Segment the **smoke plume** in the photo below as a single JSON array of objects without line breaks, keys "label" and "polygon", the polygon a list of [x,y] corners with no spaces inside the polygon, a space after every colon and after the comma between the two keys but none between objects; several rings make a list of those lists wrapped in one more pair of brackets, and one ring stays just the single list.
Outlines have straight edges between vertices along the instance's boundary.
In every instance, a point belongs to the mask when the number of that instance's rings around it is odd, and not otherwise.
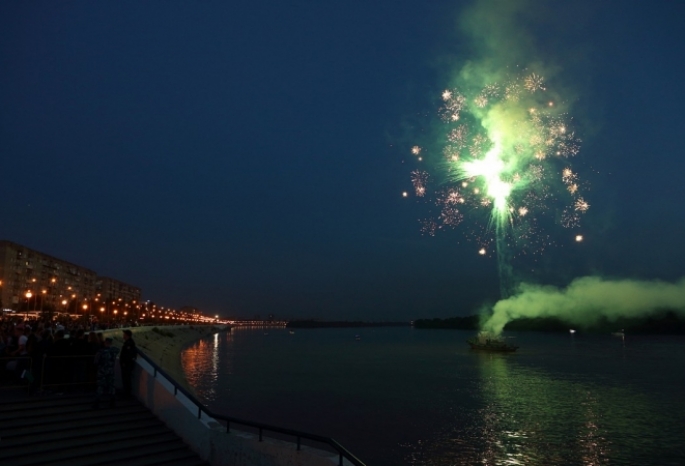
[{"label": "smoke plume", "polygon": [[521,318],[556,317],[570,324],[580,326],[590,326],[602,319],[615,320],[619,318],[635,318],[645,316],[657,309],[669,309],[685,316],[685,276],[674,283],[659,281],[644,281],[627,279],[617,280],[607,280],[597,277],[585,277],[576,279],[565,289],[549,286],[521,284],[515,296],[498,301],[493,308],[493,313],[483,325],[483,330],[496,334],[500,333],[508,322]]}]

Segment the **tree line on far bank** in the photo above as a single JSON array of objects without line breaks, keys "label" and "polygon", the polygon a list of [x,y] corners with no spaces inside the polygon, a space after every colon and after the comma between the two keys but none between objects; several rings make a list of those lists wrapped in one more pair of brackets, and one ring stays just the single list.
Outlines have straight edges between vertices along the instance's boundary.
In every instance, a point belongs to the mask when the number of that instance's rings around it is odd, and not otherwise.
[{"label": "tree line on far bank", "polygon": [[[685,334],[685,319],[681,317],[674,311],[662,310],[649,316],[638,318],[620,318],[616,320],[601,319],[595,325],[579,326],[573,325],[554,317],[530,318],[523,318],[511,321],[505,325],[504,331],[534,331],[557,332],[568,332],[571,327],[580,331],[596,333],[613,332],[623,330],[627,333],[638,334]],[[414,321],[414,327],[418,329],[455,329],[476,331],[480,329],[481,316],[476,315],[462,317],[419,319]]]},{"label": "tree line on far bank", "polygon": [[311,319],[313,320],[299,320],[289,321],[286,325],[287,328],[345,328],[368,327],[386,327],[409,326],[410,322],[405,321],[401,322],[378,322],[356,321],[320,321]]}]

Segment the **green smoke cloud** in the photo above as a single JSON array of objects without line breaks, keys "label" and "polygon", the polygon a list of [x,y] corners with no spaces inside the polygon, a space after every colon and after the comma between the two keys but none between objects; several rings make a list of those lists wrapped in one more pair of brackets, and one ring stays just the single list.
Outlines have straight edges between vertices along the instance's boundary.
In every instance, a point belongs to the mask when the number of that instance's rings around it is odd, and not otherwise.
[{"label": "green smoke cloud", "polygon": [[529,0],[478,0],[460,14],[459,29],[469,40],[472,52],[470,60],[460,63],[457,83],[478,88],[490,83],[504,80],[507,76],[520,73],[523,68],[543,75],[549,79],[559,71],[558,65],[548,57],[543,57],[537,39],[531,31],[536,25],[550,23],[554,16],[544,14],[545,6],[544,2]]},{"label": "green smoke cloud", "polygon": [[565,289],[549,286],[521,284],[515,296],[497,302],[493,308],[493,313],[483,325],[483,330],[496,334],[500,334],[505,325],[510,321],[521,318],[556,317],[573,325],[591,325],[604,318],[614,320],[620,317],[634,318],[648,315],[656,309],[671,309],[685,316],[685,277],[674,283],[659,281],[644,281],[628,279],[616,280],[608,280],[597,277],[585,277],[576,279]]}]

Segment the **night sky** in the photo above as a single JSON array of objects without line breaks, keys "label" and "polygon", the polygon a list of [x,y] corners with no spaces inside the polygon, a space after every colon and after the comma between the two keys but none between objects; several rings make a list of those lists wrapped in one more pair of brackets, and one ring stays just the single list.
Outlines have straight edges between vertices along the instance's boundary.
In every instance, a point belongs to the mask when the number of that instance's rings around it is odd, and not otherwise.
[{"label": "night sky", "polygon": [[[409,150],[434,119],[439,97],[449,78],[479,51],[457,26],[468,1],[363,1],[333,2],[260,0],[247,2],[205,1],[4,1],[0,3],[0,152],[2,159],[0,190],[0,237],[84,266],[142,288],[144,297],[165,306],[191,305],[222,316],[341,319],[396,320],[472,314],[481,304],[498,300],[499,286],[495,258],[478,256],[476,247],[455,230],[424,237],[418,221],[430,207],[401,192],[411,190],[410,171],[416,167]],[[562,285],[582,274],[672,281],[684,275],[685,190],[683,186],[685,117],[685,3],[673,1],[581,1],[567,3],[531,1],[519,24],[536,44],[529,57],[558,67],[583,144],[577,165],[592,187],[580,245],[563,229],[553,232],[559,243],[534,263],[517,264],[529,279]]]}]

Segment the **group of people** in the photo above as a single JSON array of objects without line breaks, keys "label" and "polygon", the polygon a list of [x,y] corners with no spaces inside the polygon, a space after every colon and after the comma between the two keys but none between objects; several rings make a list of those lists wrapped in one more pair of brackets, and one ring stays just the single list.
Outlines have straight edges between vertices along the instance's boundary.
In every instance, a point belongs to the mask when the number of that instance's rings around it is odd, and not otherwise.
[{"label": "group of people", "polygon": [[[110,407],[114,407],[116,402],[115,373],[115,364],[116,358],[119,353],[119,349],[112,346],[113,339],[108,337],[104,339],[104,346],[98,350],[94,358],[94,363],[97,370],[97,394],[93,404],[93,408],[97,409],[104,396],[109,397],[109,401]],[[126,399],[131,397],[131,393],[132,375],[137,355],[137,349],[133,339],[131,330],[127,329],[123,331],[124,342],[121,350],[120,361],[122,385],[122,397]]]},{"label": "group of people", "polygon": [[113,339],[104,337],[102,332],[91,331],[87,333],[83,327],[78,325],[67,328],[63,325],[45,320],[21,321],[6,319],[1,319],[0,324],[0,381],[10,384],[22,380],[29,385],[29,389],[33,391],[39,388],[48,391],[67,391],[71,390],[88,391],[96,387],[97,396],[93,407],[97,407],[102,397],[106,395],[110,397],[110,404],[114,404],[115,396],[114,380],[116,359],[118,354],[121,369],[122,385],[122,397],[131,397],[131,379],[137,353],[131,330],[123,329],[124,342],[121,351],[112,345]]}]

